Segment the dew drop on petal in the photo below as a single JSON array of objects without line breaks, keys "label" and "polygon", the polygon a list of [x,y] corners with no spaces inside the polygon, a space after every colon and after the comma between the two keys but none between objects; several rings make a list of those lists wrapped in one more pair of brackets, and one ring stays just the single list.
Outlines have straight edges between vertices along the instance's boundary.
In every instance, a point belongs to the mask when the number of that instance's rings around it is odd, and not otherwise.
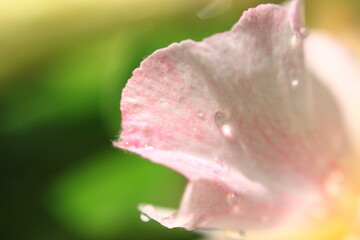
[{"label": "dew drop on petal", "polygon": [[295,49],[296,48],[299,46],[300,42],[300,40],[298,36],[294,35],[291,37],[290,43],[291,47]]},{"label": "dew drop on petal", "polygon": [[150,220],[150,218],[144,214],[141,214],[140,217],[141,221],[145,222],[149,222]]},{"label": "dew drop on petal", "polygon": [[219,128],[223,136],[231,138],[234,135],[232,126],[227,122],[229,122],[229,118],[228,115],[220,111],[217,111],[214,116],[214,120],[216,124]]},{"label": "dew drop on petal", "polygon": [[214,119],[217,125],[221,126],[227,123],[228,122],[228,118],[227,114],[224,113],[220,111],[217,111],[214,116]]},{"label": "dew drop on petal", "polygon": [[306,38],[309,34],[309,30],[305,27],[303,27],[300,29],[300,33],[302,38]]},{"label": "dew drop on petal", "polygon": [[198,118],[203,119],[204,119],[204,113],[202,111],[198,111],[197,114]]},{"label": "dew drop on petal", "polygon": [[153,148],[153,147],[147,144],[145,144],[144,147],[146,150],[152,150]]},{"label": "dew drop on petal", "polygon": [[225,124],[221,126],[221,130],[222,134],[226,137],[232,137],[233,135],[233,131],[230,125],[229,124]]},{"label": "dew drop on petal", "polygon": [[228,167],[226,163],[224,162],[226,161],[220,161],[219,163],[221,167],[225,170],[228,170]]},{"label": "dew drop on petal", "polygon": [[299,80],[295,79],[294,78],[291,82],[291,84],[294,88],[295,87],[299,85]]},{"label": "dew drop on petal", "polygon": [[237,192],[232,192],[228,194],[227,198],[228,204],[232,206],[237,204],[238,202],[239,204],[240,198],[239,194],[235,193]]}]

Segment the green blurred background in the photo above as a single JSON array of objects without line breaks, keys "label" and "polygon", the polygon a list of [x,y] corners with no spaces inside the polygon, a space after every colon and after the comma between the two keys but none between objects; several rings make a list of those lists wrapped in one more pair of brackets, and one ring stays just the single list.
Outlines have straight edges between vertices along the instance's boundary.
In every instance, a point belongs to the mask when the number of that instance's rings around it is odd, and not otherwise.
[{"label": "green blurred background", "polygon": [[[134,155],[112,147],[112,140],[116,140],[120,127],[119,103],[121,91],[132,72],[144,58],[157,49],[188,38],[199,40],[214,33],[228,30],[239,18],[243,10],[267,1],[231,0],[216,1],[206,0],[91,0],[86,1],[4,0],[0,2],[0,84],[1,198],[1,239],[71,240],[110,239],[196,239],[198,235],[182,230],[168,230],[154,222],[142,223],[136,206],[140,203],[149,203],[176,208],[181,197],[186,181],[176,173]],[[310,26],[328,29],[349,44],[355,51],[359,51],[360,5],[359,0],[319,0],[306,3],[307,19]]]}]

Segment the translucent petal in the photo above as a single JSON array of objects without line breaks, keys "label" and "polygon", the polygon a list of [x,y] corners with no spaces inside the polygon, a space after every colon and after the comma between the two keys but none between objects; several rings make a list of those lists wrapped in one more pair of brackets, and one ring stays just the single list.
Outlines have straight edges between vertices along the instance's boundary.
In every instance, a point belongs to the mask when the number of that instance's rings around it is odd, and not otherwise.
[{"label": "translucent petal", "polygon": [[157,51],[142,62],[140,67],[136,70],[123,91],[121,105],[123,130],[116,146],[139,154],[152,161],[169,167],[179,172],[190,180],[178,211],[172,214],[155,209],[149,210],[149,206],[140,209],[146,214],[168,227],[203,228],[237,230],[267,228],[282,224],[298,226],[304,222],[313,210],[330,202],[330,195],[326,190],[326,184],[334,171],[339,171],[335,160],[346,150],[343,126],[336,103],[324,86],[306,71],[303,59],[303,31],[300,24],[299,9],[300,1],[292,1],[287,8],[271,4],[261,5],[245,12],[237,24],[228,32],[220,33],[198,42],[187,40]]}]

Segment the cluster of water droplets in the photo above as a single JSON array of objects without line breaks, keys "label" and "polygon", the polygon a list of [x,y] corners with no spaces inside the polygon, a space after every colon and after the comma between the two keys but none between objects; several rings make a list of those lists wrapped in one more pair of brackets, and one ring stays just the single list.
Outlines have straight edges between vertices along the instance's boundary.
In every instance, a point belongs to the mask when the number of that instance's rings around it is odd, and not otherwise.
[{"label": "cluster of water droplets", "polygon": [[138,141],[134,141],[132,142],[121,140],[123,141],[125,146],[130,147],[138,148],[142,148],[146,150],[150,150],[154,149],[153,146],[152,146],[149,144],[139,144]]},{"label": "cluster of water droplets", "polygon": [[[152,141],[150,140],[145,141],[147,142],[137,139],[133,139],[126,137],[125,139],[121,139],[122,144],[126,146],[126,147],[141,148],[145,149],[146,150],[151,150],[154,148],[153,147],[150,142]],[[128,123],[126,123],[124,127],[123,133],[127,133],[124,135],[133,135],[131,134],[140,132],[144,135],[144,139],[151,139],[152,133],[151,129],[145,127],[141,129],[140,128]]]},{"label": "cluster of water droplets", "polygon": [[[309,32],[307,28],[304,27],[300,29],[300,33],[299,35],[293,34],[291,37],[290,41],[290,45],[293,50],[298,50],[301,45],[303,41],[309,34]],[[299,80],[297,76],[292,76],[290,80],[290,83],[293,88],[294,88],[298,87],[300,83],[300,78]]]},{"label": "cluster of water droplets", "polygon": [[[234,137],[234,131],[229,121],[229,115],[221,111],[217,111],[214,115],[214,120],[216,125],[220,131],[222,135],[226,138],[233,139]],[[226,162],[218,157],[219,156],[215,156],[214,159],[214,161],[218,163],[223,169],[227,171],[228,170],[228,166]]]},{"label": "cluster of water droplets", "polygon": [[217,156],[214,156],[213,158],[214,162],[215,162],[219,165],[220,165],[222,169],[226,171],[228,170],[228,166],[226,162]]}]

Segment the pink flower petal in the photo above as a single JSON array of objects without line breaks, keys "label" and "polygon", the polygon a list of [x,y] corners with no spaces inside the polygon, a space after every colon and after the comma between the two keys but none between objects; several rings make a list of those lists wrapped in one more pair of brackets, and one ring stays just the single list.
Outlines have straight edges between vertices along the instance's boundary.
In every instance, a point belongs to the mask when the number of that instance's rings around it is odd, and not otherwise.
[{"label": "pink flower petal", "polygon": [[238,23],[228,32],[217,34],[199,42],[187,40],[157,51],[142,62],[140,67],[136,70],[123,91],[121,104],[123,132],[115,146],[137,153],[155,162],[169,167],[189,178],[189,182],[178,211],[173,213],[146,205],[140,208],[143,213],[168,227],[205,228],[236,230],[266,228],[284,224],[298,226],[320,205],[329,202],[330,194],[326,190],[327,180],[336,169],[335,160],[344,149],[344,138],[341,119],[335,102],[325,88],[318,81],[313,81],[304,68],[302,42],[303,32],[298,14],[300,1],[292,1],[288,8],[270,4],[258,6],[245,12]]},{"label": "pink flower petal", "polygon": [[336,98],[337,102],[341,105],[341,109],[346,121],[348,129],[348,133],[351,138],[353,150],[357,156],[360,156],[360,83],[360,64],[359,59],[355,59],[351,52],[347,49],[334,38],[327,34],[319,31],[311,33],[305,44],[306,61],[309,68],[314,74],[320,80],[328,87]]}]

